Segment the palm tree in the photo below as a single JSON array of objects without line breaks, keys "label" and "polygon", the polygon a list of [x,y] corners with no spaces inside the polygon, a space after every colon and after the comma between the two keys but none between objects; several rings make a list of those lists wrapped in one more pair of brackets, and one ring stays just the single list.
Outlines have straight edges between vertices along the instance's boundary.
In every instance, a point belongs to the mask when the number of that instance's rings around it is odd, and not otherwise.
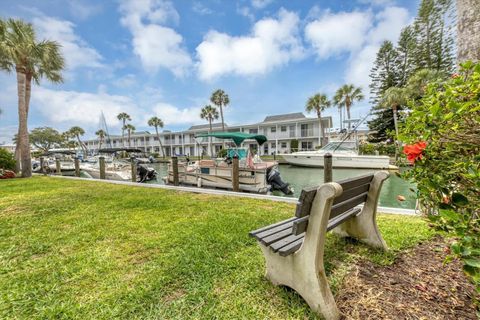
[{"label": "palm tree", "polygon": [[158,128],[163,128],[164,126],[164,125],[163,121],[159,118],[155,116],[153,117],[151,117],[148,121],[148,125],[154,127],[155,129],[157,138],[159,142],[160,148],[162,155],[163,158],[165,158],[165,156],[162,143],[159,135]]},{"label": "palm tree", "polygon": [[392,108],[395,130],[395,159],[398,160],[398,136],[399,132],[398,127],[398,117],[397,113],[400,106],[405,105],[408,98],[407,90],[405,88],[391,87],[385,91],[380,102],[380,105],[385,108]]},{"label": "palm tree", "polygon": [[126,125],[126,121],[131,121],[131,116],[124,112],[122,112],[118,114],[117,117],[118,120],[122,121],[122,145],[125,146],[124,135]]},{"label": "palm tree", "polygon": [[84,143],[81,141],[80,137],[84,135],[85,133],[84,129],[78,126],[73,126],[68,130],[68,134],[73,137],[76,137],[77,140],[79,145],[83,151],[85,159],[87,156],[87,149]]},{"label": "palm tree", "polygon": [[457,63],[462,63],[468,60],[476,61],[480,61],[480,34],[478,31],[480,28],[480,7],[477,0],[456,0],[457,8]]},{"label": "palm tree", "polygon": [[[202,119],[206,119],[209,123],[209,131],[211,134],[212,130],[212,124],[213,120],[215,120],[219,118],[219,114],[216,108],[211,106],[212,105],[206,105],[205,107],[201,109],[200,118]],[[210,156],[213,156],[211,138],[211,136],[209,140],[210,148],[209,146],[210,152]]]},{"label": "palm tree", "polygon": [[[334,104],[340,108],[345,107],[346,109],[348,120],[351,118],[350,109],[354,101],[360,101],[364,99],[364,96],[360,87],[356,87],[352,84],[347,84],[339,88],[336,93],[334,97]],[[351,129],[351,125],[350,120],[348,126],[349,130]]]},{"label": "palm tree", "polygon": [[97,149],[101,149],[101,146],[106,135],[106,133],[103,129],[99,129],[99,130],[95,132],[95,133],[99,139],[99,148]]},{"label": "palm tree", "polygon": [[43,77],[54,83],[59,83],[63,81],[61,73],[64,67],[64,60],[60,51],[60,45],[54,41],[45,40],[38,42],[32,25],[21,20],[9,19],[9,21],[0,21],[0,68],[8,72],[15,70],[17,78],[17,87],[19,122],[17,144],[15,154],[17,161],[17,171],[22,170],[22,177],[31,177],[31,162],[30,147],[28,131],[28,120],[29,106],[31,94],[31,84],[33,79],[38,85]]},{"label": "palm tree", "polygon": [[319,145],[323,147],[322,138],[325,138],[325,131],[323,125],[322,127],[321,112],[323,111],[327,108],[331,106],[331,102],[327,97],[325,94],[322,94],[318,93],[313,96],[309,98],[305,107],[307,112],[316,112],[317,116],[319,120]]},{"label": "palm tree", "polygon": [[224,124],[223,107],[226,107],[229,103],[229,96],[223,90],[219,89],[212,93],[210,100],[215,106],[219,107],[220,111],[221,121],[222,125],[222,129],[223,133],[225,131]]},{"label": "palm tree", "polygon": [[126,124],[123,128],[123,130],[127,130],[128,140],[128,146],[131,147],[131,134],[136,130],[135,126],[134,126],[131,124]]}]

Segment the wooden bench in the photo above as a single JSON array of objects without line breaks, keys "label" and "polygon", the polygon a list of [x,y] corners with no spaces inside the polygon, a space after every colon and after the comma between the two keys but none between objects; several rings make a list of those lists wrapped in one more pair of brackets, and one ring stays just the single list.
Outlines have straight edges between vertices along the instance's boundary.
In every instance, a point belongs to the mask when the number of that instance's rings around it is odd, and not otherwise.
[{"label": "wooden bench", "polygon": [[[251,232],[251,236],[257,239],[266,260],[266,277],[275,285],[282,285],[290,287],[300,294],[312,309],[327,319],[339,319],[339,313],[325,275],[323,260],[325,238],[327,232],[331,230],[338,235],[351,237],[374,247],[387,250],[387,246],[378,229],[376,222],[376,213],[380,190],[384,180],[389,177],[389,173],[384,171],[379,172],[337,182],[326,183],[318,187],[307,188],[302,190],[294,217]],[[363,204],[362,209],[357,206]]]}]

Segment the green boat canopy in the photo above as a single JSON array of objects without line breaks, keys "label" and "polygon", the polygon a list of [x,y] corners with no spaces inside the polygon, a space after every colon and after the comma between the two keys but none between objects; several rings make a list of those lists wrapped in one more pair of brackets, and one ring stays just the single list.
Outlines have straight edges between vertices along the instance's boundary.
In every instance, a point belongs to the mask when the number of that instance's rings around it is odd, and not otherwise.
[{"label": "green boat canopy", "polygon": [[253,139],[257,141],[259,145],[262,145],[265,141],[266,143],[267,139],[265,135],[250,134],[239,132],[212,132],[214,133],[202,134],[196,135],[196,138],[203,137],[213,137],[221,139],[230,139],[234,141],[237,146],[240,146],[243,141],[247,139]]}]

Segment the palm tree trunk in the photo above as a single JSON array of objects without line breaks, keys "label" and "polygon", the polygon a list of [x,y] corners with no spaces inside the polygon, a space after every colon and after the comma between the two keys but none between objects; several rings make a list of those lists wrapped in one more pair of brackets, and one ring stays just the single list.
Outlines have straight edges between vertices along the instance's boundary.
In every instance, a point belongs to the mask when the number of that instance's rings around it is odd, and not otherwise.
[{"label": "palm tree trunk", "polygon": [[131,131],[129,130],[127,131],[128,135],[128,146],[131,147]]},{"label": "palm tree trunk", "polygon": [[[31,89],[32,73],[28,71],[25,75],[25,102],[27,118],[28,120],[29,106],[31,94]],[[15,169],[16,173],[19,173],[21,170],[21,149],[20,151],[21,142],[19,142],[21,134],[20,133],[20,127],[17,134],[17,141],[15,149],[15,158],[16,162]]]},{"label": "palm tree trunk", "polygon": [[29,142],[28,127],[27,125],[28,117],[25,98],[26,84],[26,79],[25,70],[20,67],[16,67],[17,80],[18,102],[19,123],[19,127],[17,140],[17,144],[19,144],[19,148],[21,156],[20,163],[21,161],[21,177],[31,177],[31,159]]},{"label": "palm tree trunk", "polygon": [[344,129],[343,128],[342,117],[342,107],[339,107],[339,112],[340,126],[340,130]]},{"label": "palm tree trunk", "polygon": [[457,0],[457,62],[462,63],[468,60],[476,61],[480,61],[480,7],[477,0]]},{"label": "palm tree trunk", "polygon": [[393,115],[395,131],[395,139],[394,143],[395,147],[395,161],[398,161],[398,137],[399,133],[398,128],[397,107],[398,106],[394,105],[392,107],[393,111]]},{"label": "palm tree trunk", "polygon": [[[210,151],[210,155],[211,159],[213,157],[212,142],[212,138],[211,135],[209,138],[209,142],[210,146],[209,147]],[[212,133],[212,119],[209,119],[210,130],[210,134]]]},{"label": "palm tree trunk", "polygon": [[125,147],[125,133],[124,135],[125,131],[125,121],[126,123],[125,119],[123,119],[122,124],[122,146]]},{"label": "palm tree trunk", "polygon": [[159,135],[158,128],[156,125],[155,127],[157,138],[159,142],[160,149],[162,154],[162,158],[165,158],[165,156],[162,143]]},{"label": "palm tree trunk", "polygon": [[[222,128],[222,132],[225,132],[224,123],[223,109],[221,103],[220,106],[220,112],[221,116]],[[222,148],[225,148],[225,140],[222,140]]]},{"label": "palm tree trunk", "polygon": [[324,135],[322,123],[321,118],[321,112],[319,111],[318,110],[317,114],[319,121],[319,146],[322,147],[323,145],[323,141]]},{"label": "palm tree trunk", "polygon": [[348,103],[346,106],[347,117],[349,121],[348,122],[348,131],[352,130],[351,129],[351,123],[350,121],[351,117],[350,112],[350,106]]}]

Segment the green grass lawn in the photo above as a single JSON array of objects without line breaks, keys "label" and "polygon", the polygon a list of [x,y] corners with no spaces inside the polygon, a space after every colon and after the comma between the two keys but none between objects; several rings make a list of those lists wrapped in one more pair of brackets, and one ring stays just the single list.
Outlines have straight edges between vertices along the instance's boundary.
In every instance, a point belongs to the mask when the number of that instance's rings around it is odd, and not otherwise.
[{"label": "green grass lawn", "polygon": [[[316,317],[300,297],[290,290],[275,287],[263,278],[265,261],[254,239],[248,236],[249,231],[292,216],[294,211],[294,205],[268,201],[193,194],[157,189],[138,188],[100,183],[40,177],[28,179],[0,180],[0,318],[32,319],[37,318],[113,319],[300,319]],[[432,236],[424,221],[419,218],[389,215],[379,215],[379,225],[386,241],[392,250],[385,254],[355,243],[329,235],[326,251],[327,272],[334,292],[342,285],[342,278],[355,261],[362,258],[373,260],[381,265],[391,263],[398,252]]]}]

